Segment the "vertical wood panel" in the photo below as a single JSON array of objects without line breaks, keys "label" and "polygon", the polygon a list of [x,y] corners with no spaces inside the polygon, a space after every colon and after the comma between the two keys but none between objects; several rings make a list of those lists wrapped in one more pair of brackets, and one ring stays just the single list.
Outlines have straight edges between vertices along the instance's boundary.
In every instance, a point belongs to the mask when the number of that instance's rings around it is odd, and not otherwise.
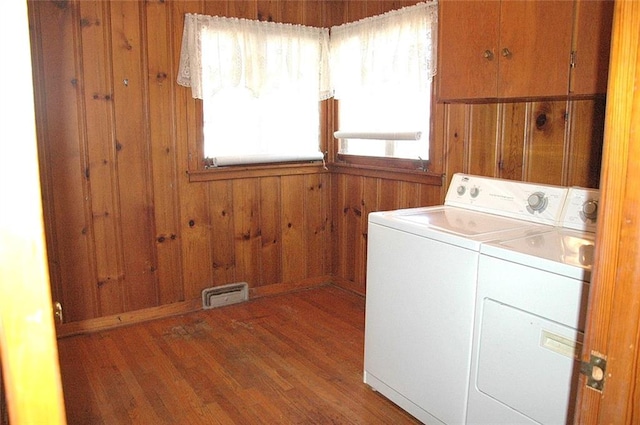
[{"label": "vertical wood panel", "polygon": [[141,32],[141,2],[112,2],[111,7],[111,36],[114,84],[113,99],[117,99],[121,106],[115,109],[115,120],[118,178],[118,193],[122,231],[126,239],[123,245],[125,303],[121,311],[138,309],[158,305],[157,283],[154,271],[157,267],[153,245],[153,207],[151,203],[148,134],[146,123],[147,111],[145,98],[146,82],[143,72],[144,62],[143,56],[145,48]]},{"label": "vertical wood panel", "polygon": [[249,19],[257,19],[258,13],[258,4],[257,0],[250,0],[236,1],[228,0],[228,12],[230,17],[244,18]]},{"label": "vertical wood panel", "polygon": [[84,116],[88,163],[85,175],[90,188],[90,203],[92,214],[93,239],[97,278],[99,307],[100,314],[113,314],[123,310],[122,280],[124,276],[123,265],[119,200],[117,198],[117,187],[115,141],[113,131],[113,109],[112,94],[110,40],[108,5],[102,2],[81,2],[79,7],[82,42],[84,89]]},{"label": "vertical wood panel", "polygon": [[149,95],[148,99],[149,117],[149,133],[151,145],[152,185],[155,225],[155,235],[157,258],[157,272],[159,299],[159,304],[166,304],[184,299],[181,271],[182,265],[178,226],[179,222],[177,185],[177,151],[173,113],[175,106],[173,93],[175,77],[172,64],[172,32],[175,28],[172,23],[169,5],[165,1],[157,0],[146,2],[146,31],[145,43],[147,47]]},{"label": "vertical wood panel", "polygon": [[603,141],[605,106],[605,100],[600,98],[595,100],[584,100],[571,102],[570,111],[570,130],[568,172],[568,179],[567,184],[593,188],[599,188]]},{"label": "vertical wood panel", "polygon": [[520,180],[524,179],[523,172],[524,146],[526,115],[526,103],[506,103],[501,105],[501,127],[500,148],[499,171],[499,177],[507,179]]},{"label": "vertical wood panel", "polygon": [[325,15],[324,26],[327,27],[335,26],[347,22],[347,3],[342,0],[326,0],[324,3],[324,9]]},{"label": "vertical wood panel", "polygon": [[466,143],[465,139],[466,117],[467,106],[462,104],[444,105],[445,111],[443,115],[444,125],[444,158],[446,182],[444,182],[447,188],[454,173],[466,172],[465,161]]},{"label": "vertical wood panel", "polygon": [[262,258],[261,267],[261,275],[260,284],[272,284],[282,282],[283,274],[281,253],[283,249],[284,243],[282,235],[281,218],[282,205],[281,192],[281,184],[280,177],[268,177],[260,179],[260,205],[261,217],[260,222],[261,244],[261,254]]},{"label": "vertical wood panel", "polygon": [[305,238],[305,183],[304,176],[285,176],[281,178],[282,196],[282,239],[283,243],[282,258],[282,265],[283,269],[282,273],[284,282],[294,282],[305,278],[307,266],[307,248]]},{"label": "vertical wood panel", "polygon": [[468,150],[467,159],[468,163],[467,168],[470,174],[489,176],[493,177],[497,175],[497,168],[498,164],[497,153],[498,131],[497,127],[498,119],[498,104],[479,104],[470,106],[470,114]]},{"label": "vertical wood panel", "polygon": [[76,61],[79,54],[77,50],[76,23],[79,19],[74,3],[32,2],[29,6],[33,11],[33,17],[37,32],[41,69],[35,71],[36,79],[34,86],[36,91],[38,112],[37,116],[39,157],[46,172],[43,176],[43,186],[47,186],[50,199],[45,199],[46,207],[53,215],[46,218],[48,246],[54,255],[49,258],[51,268],[58,271],[59,281],[53,284],[65,307],[65,313],[69,320],[97,317],[97,307],[95,265],[90,243],[92,232],[89,220],[90,212],[87,203],[85,172],[86,168],[84,148],[81,143],[79,131],[82,115],[81,100],[82,79]]},{"label": "vertical wood panel", "polygon": [[210,245],[212,250],[211,255],[211,264],[213,268],[213,274],[210,282],[201,282],[208,284],[203,287],[217,286],[235,282],[235,262],[233,217],[234,213],[232,195],[233,191],[231,181],[223,181],[212,182],[208,185],[211,221],[210,237],[211,235]]},{"label": "vertical wood panel", "polygon": [[555,102],[533,102],[528,113],[528,121],[526,145],[527,155],[525,180],[534,182],[559,185],[563,184],[563,172],[565,145],[566,122],[565,118],[566,108],[566,102],[559,101]]},{"label": "vertical wood panel", "polygon": [[329,189],[326,183],[326,174],[305,175],[305,233],[304,238],[306,246],[305,255],[307,259],[307,264],[306,277],[311,277],[322,276],[328,274],[326,266],[326,253],[328,246],[328,217],[329,199],[326,195]]},{"label": "vertical wood panel", "polygon": [[304,23],[304,15],[305,0],[279,0],[277,4],[278,13],[275,19],[277,22],[283,22],[288,23],[299,24]]},{"label": "vertical wood panel", "polygon": [[420,196],[421,184],[417,183],[403,182],[399,182],[399,186],[398,190],[399,194],[398,198],[399,208],[411,208],[421,206],[420,201]]},{"label": "vertical wood panel", "polygon": [[325,0],[306,0],[302,3],[304,4],[303,13],[303,17],[302,24],[310,26],[321,27],[328,27],[324,24],[324,20],[325,14],[324,10]]},{"label": "vertical wood panel", "polygon": [[232,182],[232,187],[234,235],[234,243],[236,274],[236,280],[247,282],[253,287],[260,283],[261,242],[260,233],[260,188],[258,179],[237,179]]},{"label": "vertical wood panel", "polygon": [[[362,179],[361,197],[359,203],[360,210],[358,231],[354,234],[355,242],[354,250],[353,279],[356,284],[364,291],[364,287],[366,275],[367,244],[368,240],[368,217],[371,212],[380,211],[380,194],[379,179],[367,177]],[[358,177],[351,177],[352,179]]]},{"label": "vertical wood panel", "polygon": [[[176,99],[175,116],[177,148],[178,185],[180,209],[180,231],[182,266],[182,281],[184,295],[186,299],[198,298],[202,289],[211,285],[213,278],[213,268],[214,261],[211,237],[211,219],[209,211],[210,200],[207,184],[190,184],[185,172],[194,161],[194,153],[190,150],[196,145],[197,133],[197,115],[198,103],[191,96],[190,89],[178,86],[174,88]],[[185,13],[202,13],[202,1],[175,1],[170,3],[172,7],[172,12],[175,31],[173,35],[173,70],[178,69],[184,17]]]}]

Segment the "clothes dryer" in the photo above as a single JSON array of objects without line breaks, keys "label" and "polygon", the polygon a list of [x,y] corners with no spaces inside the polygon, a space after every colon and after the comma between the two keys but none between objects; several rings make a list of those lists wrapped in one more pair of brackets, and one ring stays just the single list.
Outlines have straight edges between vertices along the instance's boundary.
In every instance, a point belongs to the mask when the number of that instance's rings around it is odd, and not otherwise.
[{"label": "clothes dryer", "polygon": [[551,231],[534,230],[524,237],[483,244],[480,250],[473,345],[467,420],[467,424],[571,424],[575,404],[590,276],[593,261],[598,198],[598,191],[572,187],[568,193],[562,215],[562,225]]}]

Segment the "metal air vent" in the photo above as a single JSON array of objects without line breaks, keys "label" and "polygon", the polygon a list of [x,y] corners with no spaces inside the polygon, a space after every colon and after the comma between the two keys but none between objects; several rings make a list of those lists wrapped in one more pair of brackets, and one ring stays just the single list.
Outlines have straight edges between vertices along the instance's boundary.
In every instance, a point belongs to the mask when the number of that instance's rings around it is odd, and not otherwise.
[{"label": "metal air vent", "polygon": [[226,305],[234,304],[248,300],[248,285],[245,281],[238,283],[234,283],[215,287],[207,288],[202,291],[202,297],[203,309],[209,309]]}]

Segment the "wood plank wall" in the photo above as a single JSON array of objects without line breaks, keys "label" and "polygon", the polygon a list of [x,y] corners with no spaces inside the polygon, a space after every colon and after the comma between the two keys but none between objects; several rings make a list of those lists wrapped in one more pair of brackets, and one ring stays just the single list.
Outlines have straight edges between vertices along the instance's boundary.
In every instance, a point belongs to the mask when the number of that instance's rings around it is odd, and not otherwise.
[{"label": "wood plank wall", "polygon": [[191,148],[196,143],[199,106],[186,89],[175,84],[184,13],[203,13],[328,27],[412,4],[418,1],[303,0],[95,1],[29,0],[41,169],[53,298],[63,304],[65,322],[74,322],[198,299],[202,288],[247,280],[254,296],[329,281],[365,293],[366,221],[368,211],[441,204],[448,181],[456,171],[547,183],[598,186],[604,100],[593,100],[466,105],[436,105],[434,161],[429,165],[430,178],[419,180],[399,175],[379,175],[340,168],[291,175],[245,176],[214,181],[190,182],[186,171],[199,161]]}]

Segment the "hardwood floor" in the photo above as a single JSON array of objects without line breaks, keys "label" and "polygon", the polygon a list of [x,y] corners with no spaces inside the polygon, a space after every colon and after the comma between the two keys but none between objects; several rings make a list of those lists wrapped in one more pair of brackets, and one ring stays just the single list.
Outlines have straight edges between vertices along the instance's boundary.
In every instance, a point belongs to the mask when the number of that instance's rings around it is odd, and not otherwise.
[{"label": "hardwood floor", "polygon": [[302,291],[91,334],[64,338],[58,341],[68,424],[414,424],[420,423],[362,382],[364,326],[364,298],[332,286]]}]

